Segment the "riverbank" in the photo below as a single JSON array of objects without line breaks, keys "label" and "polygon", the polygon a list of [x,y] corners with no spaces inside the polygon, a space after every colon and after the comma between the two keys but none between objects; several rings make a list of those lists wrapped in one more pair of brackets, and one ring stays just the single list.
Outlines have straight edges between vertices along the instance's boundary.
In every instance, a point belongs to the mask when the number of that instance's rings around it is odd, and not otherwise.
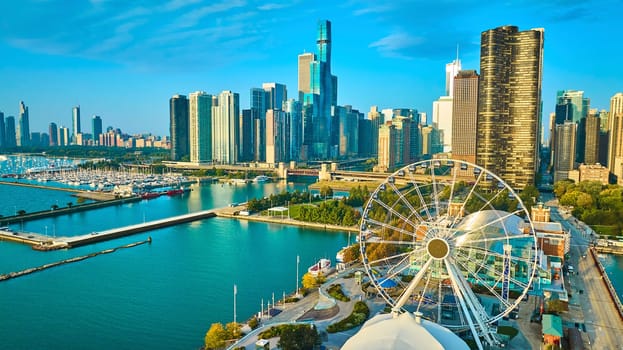
[{"label": "riverbank", "polygon": [[596,254],[595,249],[590,249],[591,255],[598,269],[603,281],[607,288],[613,303],[616,308],[621,319],[623,322],[623,305],[611,281],[603,265],[599,259]]},{"label": "riverbank", "polygon": [[257,214],[253,215],[235,215],[236,212],[243,209],[242,207],[235,207],[228,211],[221,211],[217,212],[217,216],[222,217],[243,220],[279,224],[309,228],[321,229],[326,230],[348,232],[359,232],[359,228],[356,226],[344,226],[328,224],[306,222],[297,220],[290,218],[278,216],[265,216]]}]

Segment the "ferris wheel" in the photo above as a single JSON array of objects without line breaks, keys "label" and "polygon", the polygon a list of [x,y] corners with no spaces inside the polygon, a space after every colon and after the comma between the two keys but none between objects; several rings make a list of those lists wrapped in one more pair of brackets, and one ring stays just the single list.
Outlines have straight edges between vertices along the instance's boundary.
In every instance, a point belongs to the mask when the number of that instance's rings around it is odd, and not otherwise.
[{"label": "ferris wheel", "polygon": [[403,167],[386,178],[374,191],[364,209],[358,238],[363,263],[371,283],[392,308],[392,312],[420,312],[426,317],[454,331],[471,331],[479,348],[483,348],[483,341],[492,345],[497,343],[494,326],[496,321],[512,312],[529,291],[537,266],[537,241],[528,211],[515,191],[498,176],[475,164],[457,160],[425,160]]}]

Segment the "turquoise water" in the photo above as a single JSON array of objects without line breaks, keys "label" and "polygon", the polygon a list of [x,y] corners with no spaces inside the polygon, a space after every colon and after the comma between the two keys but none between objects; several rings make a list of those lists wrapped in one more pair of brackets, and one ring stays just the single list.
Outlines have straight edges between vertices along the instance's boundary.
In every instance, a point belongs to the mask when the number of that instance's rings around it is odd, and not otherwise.
[{"label": "turquoise water", "polygon": [[[262,301],[277,299],[296,288],[296,256],[300,255],[300,275],[310,265],[322,257],[333,258],[338,250],[347,243],[347,234],[269,224],[214,218],[149,232],[80,248],[43,253],[18,244],[0,241],[0,274],[143,240],[151,235],[153,243],[101,256],[0,283],[0,348],[15,349],[39,348],[44,349],[197,349],[202,345],[204,335],[212,322],[233,322],[233,285],[237,284],[237,318],[242,321],[259,310]],[[25,230],[58,235],[74,235],[151,220],[192,211],[213,208],[284,190],[303,189],[305,184],[268,183],[238,186],[214,185],[193,186],[193,191],[180,197],[160,197],[152,200],[24,223]],[[29,193],[30,201],[20,202],[24,210],[33,211],[39,206],[49,207],[50,201],[66,202],[68,193],[49,191],[45,198]],[[0,212],[11,211],[24,188],[0,186],[2,197]]]},{"label": "turquoise water", "polygon": [[618,295],[621,301],[623,298],[623,256],[604,254],[601,260],[605,270],[607,273],[612,284]]}]

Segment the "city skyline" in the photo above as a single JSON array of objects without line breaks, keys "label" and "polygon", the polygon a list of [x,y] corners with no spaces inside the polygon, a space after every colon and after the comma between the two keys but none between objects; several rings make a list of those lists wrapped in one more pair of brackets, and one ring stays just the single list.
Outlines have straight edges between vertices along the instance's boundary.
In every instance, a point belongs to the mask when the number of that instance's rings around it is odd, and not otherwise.
[{"label": "city skyline", "polygon": [[[266,82],[283,83],[293,92],[297,90],[297,55],[315,51],[316,24],[319,19],[328,18],[333,24],[331,73],[340,77],[338,103],[366,112],[373,104],[385,108],[414,108],[432,115],[432,102],[445,94],[445,65],[456,58],[457,44],[463,69],[479,69],[479,39],[481,31],[507,24],[526,29],[542,27],[546,30],[543,69],[543,124],[554,109],[557,90],[580,89],[591,99],[591,108],[608,109],[610,97],[622,90],[623,72],[614,69],[621,47],[609,44],[608,38],[617,37],[623,29],[610,24],[611,18],[598,15],[622,5],[608,1],[566,5],[528,3],[488,4],[431,4],[423,2],[399,2],[383,6],[363,1],[353,1],[336,7],[324,3],[310,8],[300,1],[256,5],[241,1],[210,3],[180,0],[150,4],[149,9],[136,4],[86,3],[66,8],[55,2],[16,6],[9,4],[0,5],[3,12],[16,14],[1,19],[0,50],[4,64],[0,72],[9,83],[0,96],[0,110],[7,116],[19,117],[19,100],[29,106],[31,131],[47,131],[50,122],[70,127],[72,107],[80,105],[84,117],[101,116],[105,126],[113,125],[133,133],[151,132],[158,135],[167,135],[169,126],[168,100],[172,95],[201,90],[215,93],[227,89],[240,94],[241,109],[248,108],[249,89]],[[585,42],[590,49],[570,52],[569,33],[572,29],[574,42]],[[62,14],[64,21],[50,21]],[[575,31],[582,24],[583,31]]]}]

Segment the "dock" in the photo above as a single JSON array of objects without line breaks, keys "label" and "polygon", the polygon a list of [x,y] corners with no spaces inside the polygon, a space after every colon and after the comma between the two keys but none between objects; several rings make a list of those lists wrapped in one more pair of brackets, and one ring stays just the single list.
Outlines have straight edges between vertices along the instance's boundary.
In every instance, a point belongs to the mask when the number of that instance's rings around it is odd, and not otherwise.
[{"label": "dock", "polygon": [[143,241],[132,243],[126,245],[97,252],[86,255],[71,258],[47,264],[40,266],[19,271],[5,274],[0,274],[0,282],[15,278],[20,277],[51,268],[67,264],[84,260],[94,257],[99,255],[112,253],[120,249],[132,248],[137,246],[152,242],[151,236],[148,239]]},{"label": "dock", "polygon": [[10,231],[10,229],[0,230],[0,240],[6,240],[30,245],[36,250],[46,251],[59,249],[72,248],[109,240],[131,235],[138,233],[204,219],[217,216],[218,209],[212,209],[147,222],[96,232],[75,236],[52,237],[35,233]]}]

